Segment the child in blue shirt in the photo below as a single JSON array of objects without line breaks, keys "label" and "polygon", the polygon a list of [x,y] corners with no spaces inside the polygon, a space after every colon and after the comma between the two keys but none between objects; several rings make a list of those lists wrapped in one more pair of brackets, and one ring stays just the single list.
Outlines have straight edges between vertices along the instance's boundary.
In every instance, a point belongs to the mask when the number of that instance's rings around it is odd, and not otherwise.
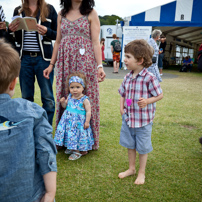
[{"label": "child in blue shirt", "polygon": [[1,40],[0,41],[0,119],[0,181],[0,201],[3,202],[46,202],[53,202],[55,197],[56,189],[56,174],[57,170],[56,159],[56,148],[52,138],[52,126],[49,124],[45,110],[36,104],[21,98],[11,99],[14,94],[16,85],[20,70],[20,61],[18,53],[8,44]]}]

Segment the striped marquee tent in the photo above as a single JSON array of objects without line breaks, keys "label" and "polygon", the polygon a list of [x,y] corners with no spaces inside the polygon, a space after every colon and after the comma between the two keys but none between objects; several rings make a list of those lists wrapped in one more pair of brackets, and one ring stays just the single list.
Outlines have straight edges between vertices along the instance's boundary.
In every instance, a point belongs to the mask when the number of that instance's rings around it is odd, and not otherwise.
[{"label": "striped marquee tent", "polygon": [[124,22],[122,22],[122,25],[129,26],[151,26],[155,29],[160,29],[165,35],[169,34],[171,36],[175,39],[179,39],[186,47],[186,44],[191,47],[193,43],[194,44],[198,45],[202,43],[202,0],[176,0],[167,4],[156,7],[135,15],[124,18]]}]

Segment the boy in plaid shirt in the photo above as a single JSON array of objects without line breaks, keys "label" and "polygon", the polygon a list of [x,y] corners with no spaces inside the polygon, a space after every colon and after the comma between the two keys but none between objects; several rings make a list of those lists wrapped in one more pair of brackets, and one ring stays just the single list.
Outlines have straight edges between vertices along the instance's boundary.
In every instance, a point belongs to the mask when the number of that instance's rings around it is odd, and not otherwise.
[{"label": "boy in plaid shirt", "polygon": [[151,138],[152,126],[156,108],[156,102],[163,98],[163,93],[159,83],[156,77],[150,72],[145,68],[148,68],[152,63],[153,48],[144,40],[135,40],[125,45],[125,57],[124,62],[127,68],[132,71],[125,76],[123,81],[118,91],[121,95],[120,104],[120,112],[122,116],[122,126],[120,134],[120,144],[128,149],[129,169],[124,172],[119,173],[118,177],[123,178],[132,175],[136,173],[135,167],[136,155],[136,150],[139,154],[139,163],[140,165],[138,175],[135,184],[144,184],[145,180],[145,171],[148,153],[153,150],[151,142]]}]

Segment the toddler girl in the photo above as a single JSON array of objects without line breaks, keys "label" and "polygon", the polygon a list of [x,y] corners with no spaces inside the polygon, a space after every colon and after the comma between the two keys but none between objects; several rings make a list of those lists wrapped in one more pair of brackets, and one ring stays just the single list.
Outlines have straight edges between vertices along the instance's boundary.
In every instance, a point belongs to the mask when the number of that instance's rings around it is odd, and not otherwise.
[{"label": "toddler girl", "polygon": [[60,102],[63,108],[66,108],[61,118],[56,131],[54,139],[56,146],[63,146],[67,147],[65,154],[72,154],[69,156],[69,160],[74,160],[78,159],[83,155],[88,153],[88,150],[92,150],[92,145],[94,145],[94,140],[92,131],[89,123],[91,116],[91,107],[88,96],[84,95],[86,88],[86,79],[84,75],[80,73],[74,73],[69,76],[67,80],[67,84],[69,92],[68,98],[66,100],[63,96],[60,100]]}]

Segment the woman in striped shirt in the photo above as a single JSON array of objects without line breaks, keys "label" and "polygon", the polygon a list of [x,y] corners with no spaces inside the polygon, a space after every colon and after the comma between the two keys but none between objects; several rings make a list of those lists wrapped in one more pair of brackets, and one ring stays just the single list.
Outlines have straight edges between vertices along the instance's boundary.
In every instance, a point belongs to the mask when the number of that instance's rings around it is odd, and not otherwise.
[{"label": "woman in striped shirt", "polygon": [[14,16],[18,15],[22,17],[32,17],[36,18],[37,22],[37,31],[29,32],[22,30],[16,31],[19,25],[19,22],[13,24],[9,24],[9,29],[13,32],[15,32],[15,36],[16,48],[19,52],[21,60],[20,83],[21,90],[22,94],[22,98],[32,101],[34,101],[34,88],[35,78],[36,76],[41,92],[41,98],[43,105],[43,107],[46,111],[48,115],[48,119],[50,124],[52,124],[55,108],[55,103],[53,93],[52,85],[53,83],[54,73],[52,72],[49,79],[43,78],[43,70],[49,65],[52,54],[53,47],[52,46],[52,40],[56,40],[57,20],[57,14],[53,6],[46,3],[45,0],[22,0],[22,6],[15,8],[14,12]]}]

